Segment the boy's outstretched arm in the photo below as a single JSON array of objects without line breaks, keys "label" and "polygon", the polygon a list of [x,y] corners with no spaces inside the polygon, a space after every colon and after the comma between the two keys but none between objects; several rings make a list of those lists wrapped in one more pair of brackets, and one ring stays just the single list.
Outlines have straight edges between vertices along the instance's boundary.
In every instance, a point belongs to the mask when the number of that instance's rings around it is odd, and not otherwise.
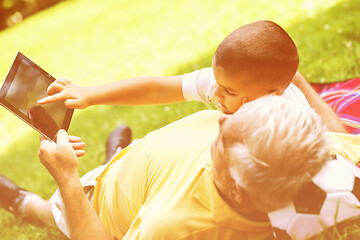
[{"label": "boy's outstretched arm", "polygon": [[294,85],[295,85],[302,91],[309,103],[312,108],[319,114],[323,121],[327,126],[329,131],[334,132],[347,133],[341,122],[339,118],[333,110],[316,92],[309,84],[301,74],[298,70],[292,81]]},{"label": "boy's outstretched arm", "polygon": [[85,87],[72,84],[69,80],[63,79],[58,79],[49,86],[48,91],[49,96],[38,101],[39,104],[43,104],[60,101],[65,101],[65,106],[69,108],[82,109],[94,105],[139,105],[164,104],[185,101],[182,91],[182,75],[177,76],[161,77],[141,77],[123,80],[98,86]]}]

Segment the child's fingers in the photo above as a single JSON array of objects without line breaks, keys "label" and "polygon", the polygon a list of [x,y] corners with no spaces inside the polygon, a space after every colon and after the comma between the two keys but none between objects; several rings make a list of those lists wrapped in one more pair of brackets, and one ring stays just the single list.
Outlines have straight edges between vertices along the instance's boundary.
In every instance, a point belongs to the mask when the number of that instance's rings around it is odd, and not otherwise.
[{"label": "child's fingers", "polygon": [[48,96],[42,99],[38,100],[38,104],[43,104],[50,103],[54,102],[63,101],[66,99],[66,94],[65,96],[64,92],[59,92],[61,93],[56,93],[50,96]]},{"label": "child's fingers", "polygon": [[53,94],[61,92],[65,87],[65,86],[59,83],[55,82],[51,84],[50,84],[47,90],[48,95],[53,95]]},{"label": "child's fingers", "polygon": [[63,85],[66,85],[71,83],[68,79],[64,78],[58,78],[60,79],[56,79],[55,82]]}]

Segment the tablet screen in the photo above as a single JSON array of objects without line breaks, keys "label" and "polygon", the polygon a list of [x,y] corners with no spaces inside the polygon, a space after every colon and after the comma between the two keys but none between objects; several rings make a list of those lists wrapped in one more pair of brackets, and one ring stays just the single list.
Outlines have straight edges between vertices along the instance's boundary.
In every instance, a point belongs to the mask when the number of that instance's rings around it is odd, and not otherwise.
[{"label": "tablet screen", "polygon": [[37,104],[38,100],[47,96],[47,89],[51,82],[55,80],[54,78],[22,54],[18,53],[0,90],[0,101],[2,105],[26,122],[49,139],[54,140],[59,129],[69,130],[68,129],[73,111],[65,107],[63,102],[52,103],[41,105]]}]

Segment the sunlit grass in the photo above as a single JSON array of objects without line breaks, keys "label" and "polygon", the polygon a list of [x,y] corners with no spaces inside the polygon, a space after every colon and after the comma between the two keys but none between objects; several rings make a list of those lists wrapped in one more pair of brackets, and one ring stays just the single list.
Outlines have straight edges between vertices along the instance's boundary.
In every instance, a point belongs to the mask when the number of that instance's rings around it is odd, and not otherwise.
[{"label": "sunlit grass", "polygon": [[[0,32],[0,78],[3,79],[17,51],[21,51],[55,77],[67,77],[77,84],[94,85],[136,76],[149,75],[166,75],[181,74],[202,67],[210,66],[212,55],[216,47],[226,35],[241,25],[260,19],[269,19],[278,23],[288,31],[298,46],[301,60],[300,69],[308,79],[315,82],[324,81],[335,81],[359,75],[359,27],[360,5],[357,0],[348,1],[334,0],[315,0],[275,1],[265,0],[253,1],[207,0],[191,1],[135,0],[131,1],[119,0],[80,0],[67,1],[27,19],[19,25]],[[80,172],[84,173],[102,162],[104,158],[104,143],[107,136],[116,125],[126,123],[133,129],[135,138],[140,138],[150,131],[196,111],[210,107],[199,103],[181,103],[163,106],[127,107],[99,106],[76,112],[70,127],[70,134],[81,136],[87,144],[87,155],[80,160]],[[36,154],[38,149],[38,135],[24,123],[13,116],[7,111],[0,107],[0,172],[8,176],[20,185],[45,197],[49,197],[56,187],[54,181],[38,161]],[[59,239],[59,234],[56,230],[25,224],[4,211],[0,211],[1,239]]]},{"label": "sunlit grass", "polygon": [[[339,2],[335,0],[325,1],[270,1],[266,0],[258,1],[195,1],[164,1],[160,0],[114,1],[108,0],[101,2],[93,0],[84,1],[67,1],[27,19],[21,24],[0,33],[0,78],[4,78],[8,68],[17,51],[21,51],[30,58],[56,77],[67,77],[78,83],[92,85],[140,75],[164,75],[180,73],[177,66],[192,62],[195,68],[200,65],[204,54],[209,58],[220,41],[228,34],[239,26],[260,19],[272,19],[286,28],[300,18],[311,17],[317,12]],[[9,117],[7,112],[0,110],[0,115],[4,126],[0,130],[0,139],[8,139],[0,142],[0,147],[10,145],[13,139],[21,139],[23,134],[31,130],[26,126]],[[259,10],[259,5],[265,6]]]}]

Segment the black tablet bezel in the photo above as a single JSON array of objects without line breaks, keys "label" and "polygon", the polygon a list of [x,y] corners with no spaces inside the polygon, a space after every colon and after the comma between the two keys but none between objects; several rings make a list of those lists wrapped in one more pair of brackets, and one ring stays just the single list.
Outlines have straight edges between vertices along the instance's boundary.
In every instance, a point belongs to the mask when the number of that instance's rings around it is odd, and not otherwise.
[{"label": "black tablet bezel", "polygon": [[[56,79],[49,74],[20,52],[18,52],[12,64],[6,77],[0,90],[0,104],[6,108],[33,128],[41,134],[50,140],[55,141],[56,136],[48,136],[44,133],[38,128],[32,124],[28,116],[27,116],[17,108],[7,101],[5,98],[12,83],[19,67],[22,62],[25,62],[32,67],[37,70],[40,74],[44,76],[47,81],[47,85],[50,85]],[[74,109],[67,109],[66,111],[64,120],[61,129],[68,130],[73,113]]]}]

